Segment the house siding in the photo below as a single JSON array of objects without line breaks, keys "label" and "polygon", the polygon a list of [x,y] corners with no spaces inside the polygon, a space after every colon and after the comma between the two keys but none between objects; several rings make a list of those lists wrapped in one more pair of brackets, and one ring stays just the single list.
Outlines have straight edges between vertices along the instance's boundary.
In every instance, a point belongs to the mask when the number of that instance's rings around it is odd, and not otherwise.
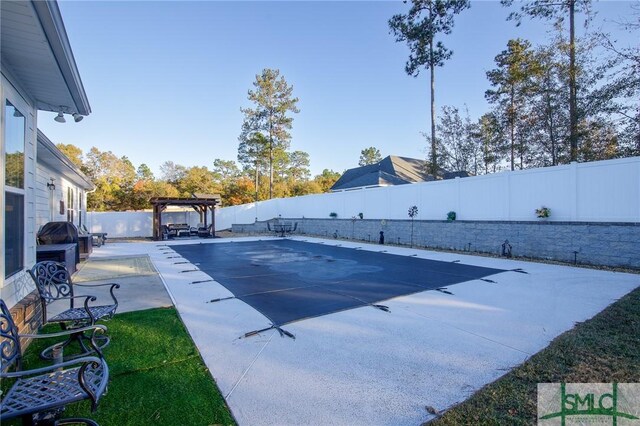
[{"label": "house siding", "polygon": [[[84,189],[66,178],[59,172],[54,170],[42,163],[37,163],[36,186],[36,217],[35,221],[36,225],[36,232],[45,224],[52,221],[67,221],[67,209],[71,208],[75,210],[73,222],[78,227],[80,223],[80,216],[79,212],[80,202],[80,198],[85,196]],[[74,192],[73,206],[67,205],[67,196],[69,188]],[[56,188],[51,192],[46,185],[51,182],[52,177]],[[64,213],[60,215],[60,201],[63,201],[65,206]],[[51,203],[51,193],[53,193],[53,206]]]},{"label": "house siding", "polygon": [[25,93],[19,90],[19,85],[13,81],[3,72],[1,76],[0,90],[2,105],[1,111],[2,117],[2,130],[0,152],[3,171],[0,175],[0,190],[1,194],[0,215],[2,226],[0,226],[0,246],[5,248],[4,221],[5,209],[4,202],[5,187],[4,164],[5,158],[4,121],[4,105],[6,99],[17,107],[26,116],[25,127],[25,177],[24,198],[25,202],[24,245],[24,266],[23,270],[5,279],[5,268],[4,255],[0,257],[0,296],[10,308],[34,291],[35,286],[25,270],[34,264],[36,259],[35,238],[35,221],[36,211],[34,198],[35,194],[36,170],[36,161],[37,115],[34,103]]}]

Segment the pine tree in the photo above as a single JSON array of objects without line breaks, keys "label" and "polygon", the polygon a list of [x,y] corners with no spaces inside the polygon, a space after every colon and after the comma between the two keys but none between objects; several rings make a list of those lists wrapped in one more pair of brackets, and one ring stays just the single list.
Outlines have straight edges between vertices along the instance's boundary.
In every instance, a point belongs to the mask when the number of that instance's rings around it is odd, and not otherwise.
[{"label": "pine tree", "polygon": [[487,77],[494,88],[486,91],[485,96],[491,103],[499,107],[506,118],[510,144],[510,164],[511,170],[515,170],[515,155],[517,150],[520,155],[520,168],[524,168],[524,153],[526,149],[522,138],[518,138],[518,132],[523,126],[521,122],[524,115],[522,111],[525,107],[528,97],[533,91],[533,78],[541,72],[539,64],[535,60],[531,45],[528,41],[517,39],[508,41],[507,49],[495,57],[497,68],[487,72]]},{"label": "pine tree", "polygon": [[363,166],[378,163],[382,158],[381,153],[377,148],[373,147],[368,147],[361,151],[358,165]]},{"label": "pine tree", "polygon": [[288,114],[300,112],[297,106],[298,98],[293,97],[293,89],[280,74],[279,69],[263,69],[261,74],[256,75],[256,79],[253,84],[254,89],[248,91],[248,100],[254,104],[254,108],[241,108],[244,118],[241,134],[239,138],[241,143],[247,141],[257,133],[263,134],[267,140],[267,147],[269,171],[269,198],[273,198],[274,168],[274,156],[278,150],[286,151],[290,145],[291,136],[289,132],[292,128],[293,118]]},{"label": "pine tree", "polygon": [[[527,15],[533,18],[540,18],[554,21],[557,25],[561,25],[568,16],[569,22],[569,43],[568,47],[569,64],[568,68],[569,92],[569,127],[570,157],[571,161],[577,161],[578,155],[578,104],[575,29],[575,17],[576,13],[581,11],[586,13],[587,23],[590,19],[590,12],[591,0],[531,0],[533,1],[524,2],[519,11],[511,13],[508,19],[515,20],[519,26],[523,16]],[[504,6],[511,6],[515,0],[500,0]]]},{"label": "pine tree", "polygon": [[445,47],[442,41],[435,41],[435,37],[440,34],[451,34],[454,24],[454,16],[470,6],[469,0],[412,0],[412,6],[406,15],[398,14],[393,16],[389,21],[389,27],[395,36],[397,42],[406,42],[411,52],[405,67],[406,74],[417,77],[422,67],[428,68],[430,72],[430,100],[431,122],[430,147],[430,168],[429,172],[435,176],[438,174],[438,168],[435,105],[435,67],[440,67],[451,57],[453,52]]}]

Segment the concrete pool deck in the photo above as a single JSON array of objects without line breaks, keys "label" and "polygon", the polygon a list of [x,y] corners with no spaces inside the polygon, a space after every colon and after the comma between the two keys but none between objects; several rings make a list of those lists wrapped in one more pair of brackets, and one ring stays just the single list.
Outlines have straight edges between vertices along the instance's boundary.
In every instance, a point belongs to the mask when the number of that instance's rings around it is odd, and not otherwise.
[{"label": "concrete pool deck", "polygon": [[386,250],[391,255],[409,256],[509,270],[522,268],[527,274],[510,271],[491,276],[495,283],[475,280],[447,286],[448,294],[432,290],[384,301],[390,312],[365,306],[285,325],[284,329],[294,334],[296,339],[281,336],[277,330],[270,330],[253,337],[241,338],[248,331],[269,327],[269,321],[253,308],[236,299],[213,303],[209,300],[233,296],[228,290],[169,248],[175,244],[217,244],[272,239],[267,237],[227,239],[132,243],[109,243],[93,253],[92,259],[120,256],[148,255],[159,273],[171,298],[239,424],[243,425],[358,424],[418,425],[432,418],[424,406],[443,410],[465,399],[484,385],[496,379],[546,346],[555,337],[579,322],[590,318],[610,304],[640,285],[640,275],[503,259],[331,240],[297,237],[293,239],[375,251]]}]

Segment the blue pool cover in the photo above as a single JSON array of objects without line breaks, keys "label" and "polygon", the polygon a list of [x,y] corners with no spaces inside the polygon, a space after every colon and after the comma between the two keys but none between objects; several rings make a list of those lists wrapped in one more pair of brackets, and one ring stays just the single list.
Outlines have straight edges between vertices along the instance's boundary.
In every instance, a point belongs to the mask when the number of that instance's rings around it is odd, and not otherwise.
[{"label": "blue pool cover", "polygon": [[479,279],[503,272],[504,270],[417,258],[293,240],[276,240],[171,246],[174,250],[224,286],[237,298],[248,304],[268,318],[275,327],[303,319],[368,305],[374,305],[391,298],[431,290],[458,283]]}]

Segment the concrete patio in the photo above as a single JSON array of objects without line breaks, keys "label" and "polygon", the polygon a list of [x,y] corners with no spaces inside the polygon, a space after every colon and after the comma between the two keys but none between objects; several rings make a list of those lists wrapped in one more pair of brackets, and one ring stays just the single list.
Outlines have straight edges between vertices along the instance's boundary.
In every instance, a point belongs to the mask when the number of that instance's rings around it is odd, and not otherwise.
[{"label": "concrete patio", "polygon": [[[237,299],[214,303],[207,301],[232,295],[227,289],[176,254],[170,247],[176,244],[223,244],[263,238],[171,242],[111,243],[95,251],[91,259],[75,277],[82,280],[83,273],[98,272],[103,280],[122,283],[120,297],[122,310],[168,305],[173,301],[239,424],[263,425],[306,424],[419,424],[434,417],[425,410],[426,405],[442,410],[465,399],[482,386],[496,379],[543,348],[556,336],[591,317],[622,296],[640,285],[640,275],[385,246],[390,255],[408,256],[511,270],[494,276],[495,284],[476,280],[447,287],[452,294],[429,291],[385,301],[390,313],[366,306],[288,324],[284,328],[295,335],[297,339],[284,338],[274,329],[249,338],[241,337],[248,331],[269,327],[269,321],[257,311]],[[306,238],[310,241],[379,251],[381,246]],[[147,255],[159,275],[153,274],[144,259]],[[114,268],[99,268],[108,264],[105,259],[117,260]],[[527,274],[510,271],[521,267]],[[128,264],[117,259],[136,259]],[[141,271],[147,275],[131,276]]]}]

